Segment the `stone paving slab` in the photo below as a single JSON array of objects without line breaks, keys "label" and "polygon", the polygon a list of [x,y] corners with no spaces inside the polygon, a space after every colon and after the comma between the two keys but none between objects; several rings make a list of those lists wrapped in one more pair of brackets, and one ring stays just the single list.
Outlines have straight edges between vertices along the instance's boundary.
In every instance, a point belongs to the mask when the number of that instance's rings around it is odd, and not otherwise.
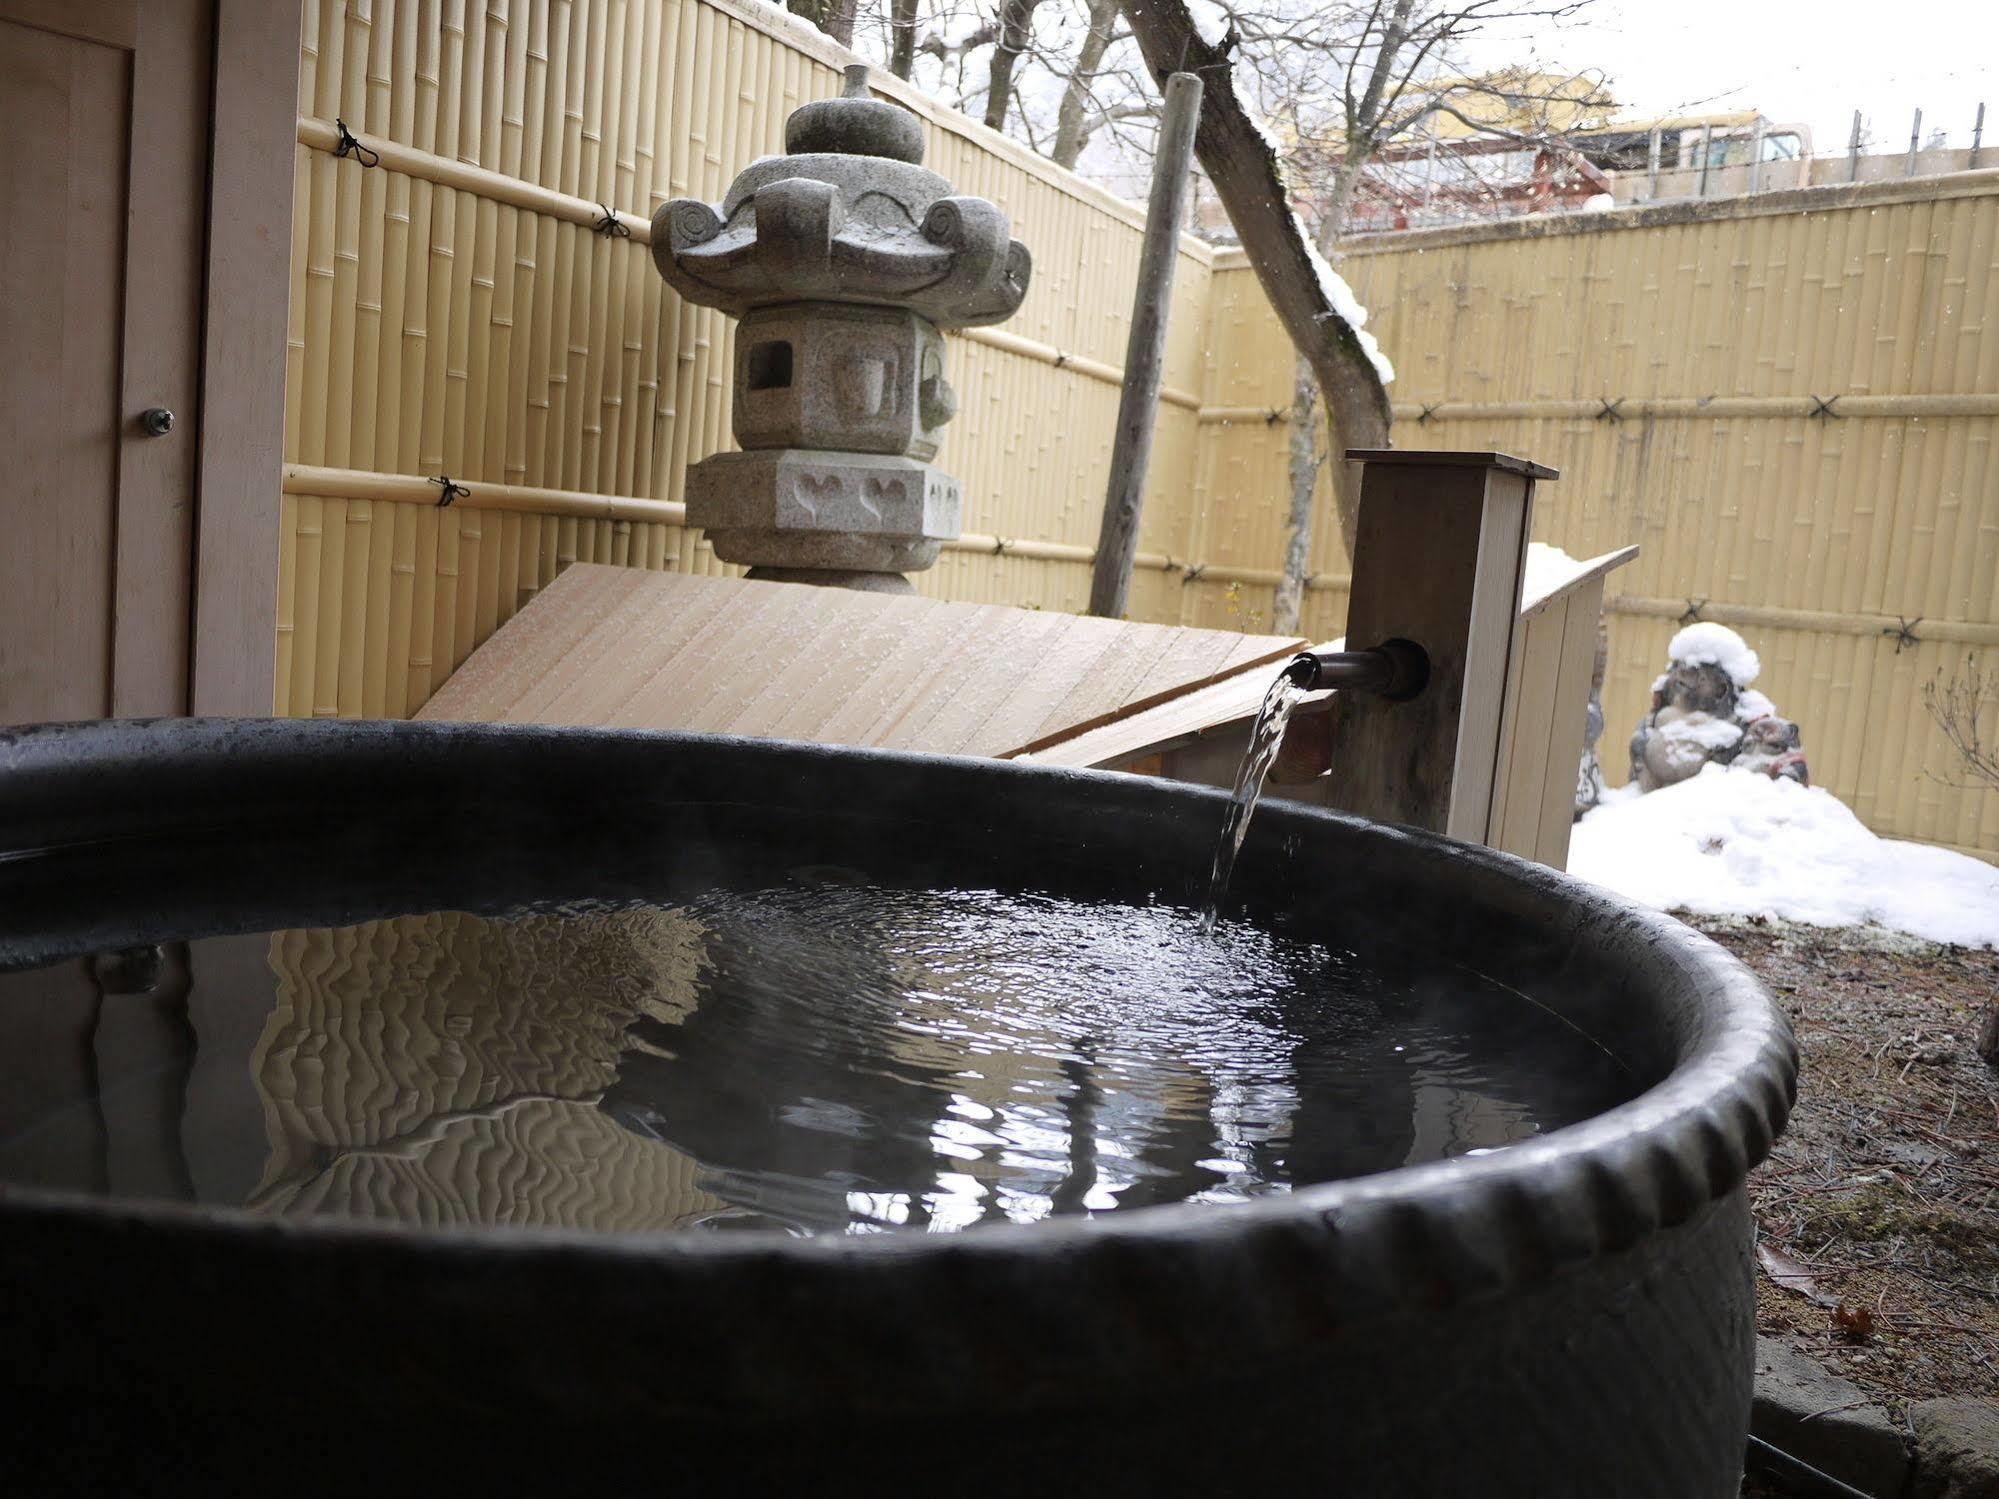
[{"label": "stone paving slab", "polygon": [[1758,1336],[1756,1348],[1756,1373],[1751,1421],[1751,1433],[1876,1499],[1899,1499],[1911,1470],[1908,1446],[1900,1429],[1859,1387],[1834,1375],[1782,1341]]}]

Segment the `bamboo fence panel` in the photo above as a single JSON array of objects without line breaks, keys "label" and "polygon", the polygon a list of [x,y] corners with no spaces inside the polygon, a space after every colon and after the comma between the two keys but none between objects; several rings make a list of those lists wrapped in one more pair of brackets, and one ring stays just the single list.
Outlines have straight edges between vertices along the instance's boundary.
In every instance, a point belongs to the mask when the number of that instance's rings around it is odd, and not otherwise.
[{"label": "bamboo fence panel", "polygon": [[[678,301],[647,264],[649,212],[671,196],[718,197],[741,166],[778,148],[789,109],[836,91],[843,52],[783,12],[742,0],[307,0],[300,67],[276,685],[281,712],[321,715],[412,714],[477,644],[574,560],[726,574],[679,511],[687,465],[729,445],[730,321]],[[1923,682],[1998,644],[1999,341],[1983,335],[1999,308],[1999,173],[1977,173],[1385,237],[1349,246],[1347,269],[1395,360],[1398,445],[1509,448],[1561,467],[1563,480],[1543,487],[1537,536],[1581,556],[1640,541],[1645,553],[1613,586],[1609,766],[1677,619],[1692,606],[1745,630],[1766,658],[1766,687],[1805,726],[1816,772],[1880,830],[1999,853],[1999,799],[1940,783],[1951,766],[1919,703]],[[941,459],[965,483],[967,532],[917,584],[929,595],[1075,611],[1085,605],[1143,213],[883,77],[925,125],[932,167],[1007,209],[1036,258],[1034,288],[1015,320],[950,340],[961,407]],[[1241,255],[1184,242],[1131,617],[1264,631],[1283,542],[1291,356]],[[1329,638],[1344,628],[1347,564],[1322,498],[1302,632]],[[335,156],[337,117],[381,156],[375,169]],[[629,239],[593,232],[609,208]]]},{"label": "bamboo fence panel", "polygon": [[[1538,489],[1535,536],[1581,556],[1638,541],[1642,556],[1612,583],[1604,761],[1614,781],[1624,773],[1623,745],[1682,616],[1716,619],[1742,631],[1764,657],[1762,687],[1803,727],[1814,773],[1878,831],[1999,855],[1999,796],[1970,790],[1921,702],[1924,685],[1999,651],[1999,341],[1985,335],[1999,308],[1999,172],[1774,198],[1700,208],[1415,233],[1353,242],[1343,265],[1394,359],[1398,446],[1511,450],[1561,468],[1561,480]],[[1205,395],[1188,556],[1268,569],[1282,553],[1288,455],[1289,349],[1239,252],[1219,253],[1212,275],[1209,345],[1217,351]],[[1304,633],[1336,634],[1343,618],[1346,560],[1324,492],[1320,494]],[[1215,625],[1268,609],[1264,583],[1201,578],[1183,590],[1182,622]]]},{"label": "bamboo fence panel", "polygon": [[[680,302],[653,273],[646,249],[651,209],[674,195],[718,198],[741,166],[781,147],[783,118],[801,101],[836,93],[844,53],[782,13],[738,0],[310,1],[301,51],[276,684],[280,712],[321,716],[413,713],[473,648],[568,564],[579,559],[710,574],[729,571],[678,515],[687,465],[729,445],[730,320]],[[885,78],[877,80],[925,121],[931,166],[1007,208],[1036,257],[1035,286],[1019,319],[951,340],[962,408],[942,460],[966,484],[968,537],[919,583],[926,593],[1065,609],[1081,606],[1106,470],[1142,213]],[[1185,531],[1185,482],[1198,446],[1209,250],[1189,239],[1176,285],[1177,308],[1136,605],[1161,614],[1174,606],[1167,541]],[[338,155],[338,119],[376,155],[373,169]],[[629,238],[594,232],[608,209]]]}]

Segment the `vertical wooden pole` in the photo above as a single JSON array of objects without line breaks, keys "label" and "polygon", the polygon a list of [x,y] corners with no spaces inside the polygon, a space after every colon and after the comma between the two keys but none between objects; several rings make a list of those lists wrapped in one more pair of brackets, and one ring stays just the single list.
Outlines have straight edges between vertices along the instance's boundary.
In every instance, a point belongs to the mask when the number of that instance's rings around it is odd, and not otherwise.
[{"label": "vertical wooden pole", "polygon": [[1145,478],[1163,373],[1172,283],[1191,176],[1191,160],[1203,89],[1198,75],[1177,72],[1168,78],[1139,270],[1107,493],[1093,571],[1089,613],[1119,619],[1126,609],[1132,567],[1137,548]]},{"label": "vertical wooden pole", "polygon": [[197,714],[264,715],[273,711],[280,548],[279,486],[285,452],[286,344],[301,13],[298,7],[223,0],[217,9],[210,155],[202,409],[210,418],[201,423],[190,709]]},{"label": "vertical wooden pole", "polygon": [[1375,819],[1418,827],[1474,842],[1490,842],[1495,781],[1514,682],[1521,582],[1535,480],[1556,478],[1555,470],[1498,453],[1371,450],[1346,455],[1364,465],[1346,639],[1348,649],[1366,649],[1398,638],[1420,645],[1430,658],[1429,684],[1416,698],[1400,703],[1367,693],[1340,693],[1334,701],[1328,805]]}]

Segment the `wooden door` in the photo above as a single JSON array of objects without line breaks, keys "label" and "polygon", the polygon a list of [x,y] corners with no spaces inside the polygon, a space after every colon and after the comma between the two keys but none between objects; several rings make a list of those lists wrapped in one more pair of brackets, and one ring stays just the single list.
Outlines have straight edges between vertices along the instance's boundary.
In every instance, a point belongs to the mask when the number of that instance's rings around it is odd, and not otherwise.
[{"label": "wooden door", "polygon": [[[0,723],[186,713],[188,705],[213,0],[0,0],[0,448]],[[150,408],[173,413],[172,428],[157,436],[144,422]]]}]

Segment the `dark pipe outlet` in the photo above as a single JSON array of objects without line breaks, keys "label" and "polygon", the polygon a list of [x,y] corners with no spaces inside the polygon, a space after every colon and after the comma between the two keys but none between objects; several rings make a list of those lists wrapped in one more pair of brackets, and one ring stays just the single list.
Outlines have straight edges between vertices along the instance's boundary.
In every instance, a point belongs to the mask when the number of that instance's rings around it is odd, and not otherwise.
[{"label": "dark pipe outlet", "polygon": [[1428,655],[1418,643],[1397,639],[1368,650],[1300,653],[1287,665],[1286,674],[1297,685],[1308,690],[1354,689],[1373,692],[1394,701],[1413,699],[1426,688],[1430,672]]}]

